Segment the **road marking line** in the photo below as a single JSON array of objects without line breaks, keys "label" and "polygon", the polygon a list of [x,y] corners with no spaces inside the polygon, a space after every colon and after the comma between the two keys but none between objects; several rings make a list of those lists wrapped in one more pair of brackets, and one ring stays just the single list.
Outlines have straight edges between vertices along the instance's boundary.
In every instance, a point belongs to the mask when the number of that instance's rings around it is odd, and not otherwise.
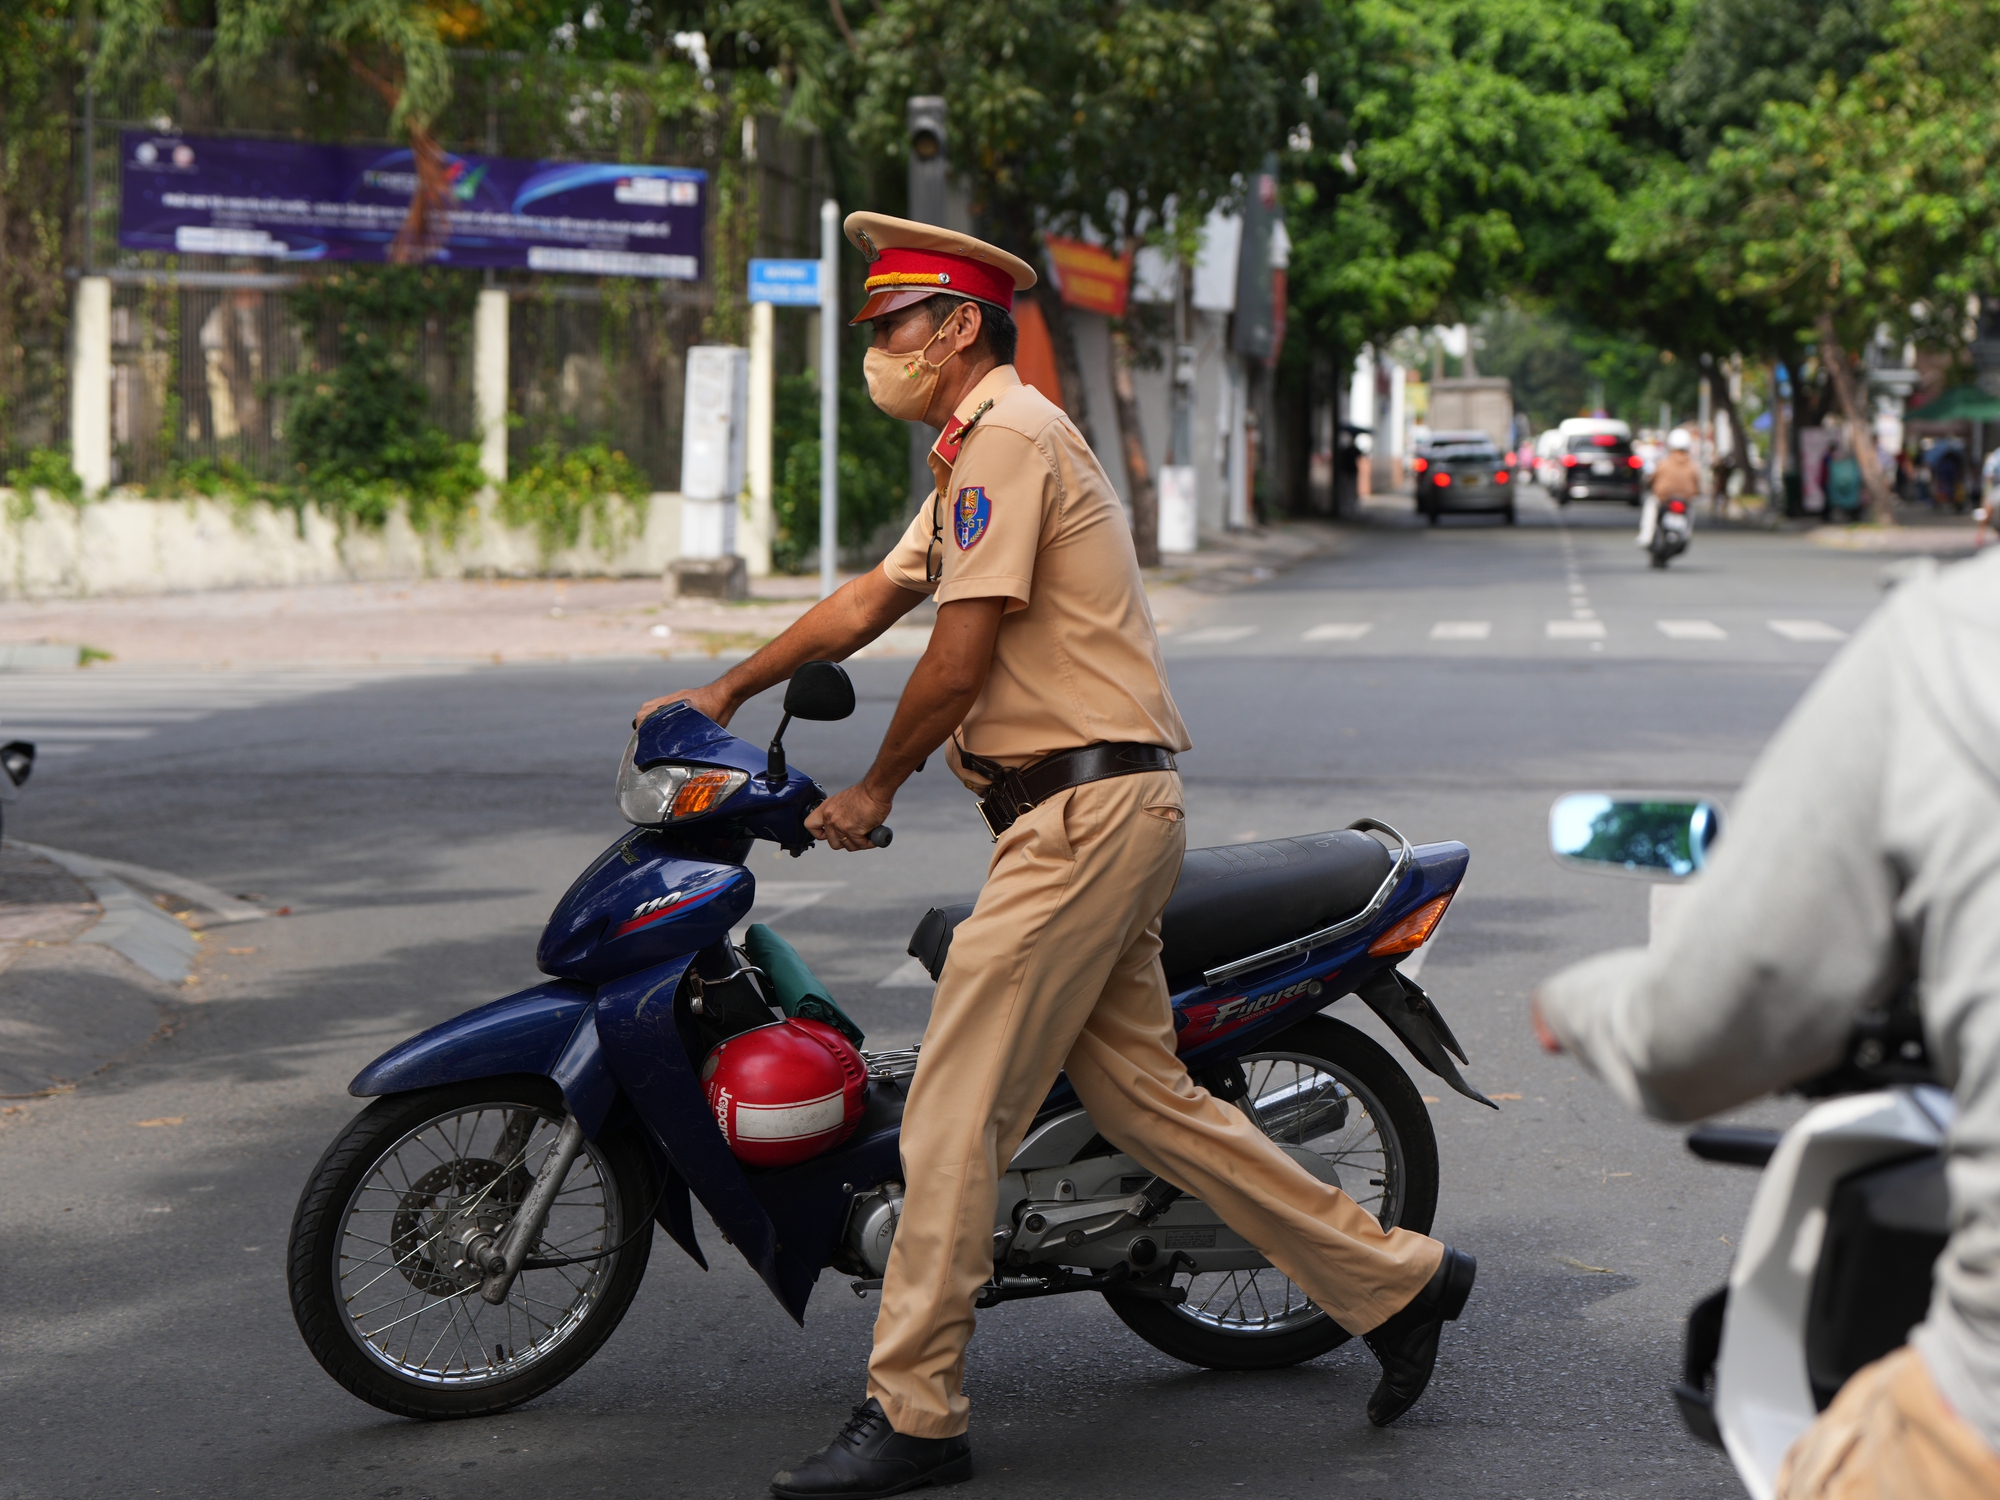
[{"label": "road marking line", "polygon": [[1811,643],[1844,641],[1847,637],[1847,633],[1821,621],[1813,620],[1770,620],[1766,623],[1772,631],[1791,641]]},{"label": "road marking line", "polygon": [[1607,634],[1602,622],[1594,620],[1558,620],[1546,622],[1546,636],[1550,639],[1600,640]]},{"label": "road marking line", "polygon": [[1372,624],[1367,622],[1354,623],[1327,623],[1314,626],[1304,632],[1301,639],[1307,642],[1333,640],[1357,640],[1367,635],[1372,630]]},{"label": "road marking line", "polygon": [[1658,620],[1655,627],[1672,640],[1725,640],[1728,632],[1708,620]]},{"label": "road marking line", "polygon": [[1492,628],[1490,621],[1441,621],[1432,626],[1429,637],[1434,640],[1485,640],[1490,637]]},{"label": "road marking line", "polygon": [[1218,644],[1234,642],[1256,634],[1260,627],[1252,625],[1214,626],[1196,630],[1173,638],[1180,644],[1197,643],[1213,643]]}]

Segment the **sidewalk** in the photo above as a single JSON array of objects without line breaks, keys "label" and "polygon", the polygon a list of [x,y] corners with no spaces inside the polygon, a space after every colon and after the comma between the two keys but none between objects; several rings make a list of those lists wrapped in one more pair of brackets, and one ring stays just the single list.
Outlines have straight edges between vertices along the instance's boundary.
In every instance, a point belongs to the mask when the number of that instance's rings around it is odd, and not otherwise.
[{"label": "sidewalk", "polygon": [[[613,658],[712,658],[745,654],[766,643],[817,601],[818,578],[776,576],[755,581],[751,600],[664,602],[661,584],[648,580],[439,580],[377,585],[316,585],[177,595],[0,603],[0,648],[50,643],[81,646],[126,666],[236,667],[554,661]],[[1339,543],[1334,527],[1286,522],[1275,527],[1215,537],[1203,552],[1177,557],[1147,576],[1149,596],[1161,627],[1175,627],[1213,594],[1265,578]],[[863,654],[918,655],[928,641],[931,610],[926,604]]]}]

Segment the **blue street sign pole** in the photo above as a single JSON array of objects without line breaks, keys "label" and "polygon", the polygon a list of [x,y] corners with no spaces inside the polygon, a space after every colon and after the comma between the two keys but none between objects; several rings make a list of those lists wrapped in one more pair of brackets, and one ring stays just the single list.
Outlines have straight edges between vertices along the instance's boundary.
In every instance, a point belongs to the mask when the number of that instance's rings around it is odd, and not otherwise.
[{"label": "blue street sign pole", "polygon": [[821,407],[821,578],[823,598],[837,586],[837,510],[838,410],[837,389],[838,327],[835,321],[834,295],[838,239],[838,208],[832,199],[822,205],[822,255],[820,259],[752,259],[749,264],[749,302],[776,306],[817,307],[821,309],[820,385]]},{"label": "blue street sign pole", "polygon": [[823,203],[821,213],[821,257],[818,267],[821,315],[820,384],[821,410],[821,597],[831,596],[838,584],[838,412],[837,373],[839,352],[838,261],[840,221],[837,203],[830,198]]}]

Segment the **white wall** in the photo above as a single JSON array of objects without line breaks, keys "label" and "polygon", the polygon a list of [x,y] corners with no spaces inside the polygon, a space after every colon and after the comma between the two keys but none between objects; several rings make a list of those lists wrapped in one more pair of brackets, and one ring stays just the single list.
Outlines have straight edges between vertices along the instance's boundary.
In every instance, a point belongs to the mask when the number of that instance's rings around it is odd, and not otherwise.
[{"label": "white wall", "polygon": [[13,518],[11,491],[0,493],[0,599],[67,598],[125,594],[143,595],[208,589],[469,576],[660,576],[679,552],[680,495],[653,494],[639,526],[610,550],[592,545],[587,526],[582,544],[544,558],[533,532],[504,526],[484,507],[455,541],[417,532],[399,509],[379,531],[357,528],[309,507],[298,517],[259,501],[242,507],[206,499],[181,501],[111,498],[78,508],[38,491],[27,519]]}]

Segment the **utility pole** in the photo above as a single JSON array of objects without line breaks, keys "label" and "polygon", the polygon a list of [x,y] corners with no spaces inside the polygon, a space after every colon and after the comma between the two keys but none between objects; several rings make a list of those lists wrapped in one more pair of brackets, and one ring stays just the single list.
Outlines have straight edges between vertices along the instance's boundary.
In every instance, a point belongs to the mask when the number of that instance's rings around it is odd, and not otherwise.
[{"label": "utility pole", "polygon": [[[905,103],[908,147],[907,183],[908,215],[912,220],[944,227],[947,221],[947,165],[946,100],[941,96],[910,96]],[[927,459],[935,438],[929,428],[919,420],[907,423],[909,449],[908,458],[910,499],[914,507],[934,485]]]},{"label": "utility pole", "polygon": [[820,436],[821,458],[820,491],[820,548],[822,597],[830,596],[838,585],[838,471],[839,409],[837,379],[839,348],[839,310],[838,255],[840,239],[840,214],[835,200],[824,200],[821,213],[820,314]]}]

